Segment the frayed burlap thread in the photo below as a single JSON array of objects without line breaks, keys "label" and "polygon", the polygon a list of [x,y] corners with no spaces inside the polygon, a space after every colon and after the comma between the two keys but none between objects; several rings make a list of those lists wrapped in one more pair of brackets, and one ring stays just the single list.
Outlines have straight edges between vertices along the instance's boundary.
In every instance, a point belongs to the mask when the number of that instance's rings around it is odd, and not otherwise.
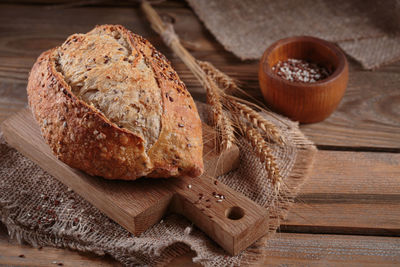
[{"label": "frayed burlap thread", "polygon": [[308,35],[319,37],[336,43],[349,55],[360,62],[365,69],[375,69],[400,59],[400,0],[339,0],[335,1],[323,0],[307,0],[303,1],[289,0],[273,1],[255,0],[251,1],[233,0],[218,1],[214,0],[204,1],[186,0],[205,25],[216,38],[227,50],[232,52],[241,59],[259,59],[266,48],[274,42],[280,39],[293,36]]},{"label": "frayed burlap thread", "polygon": [[[278,227],[280,222],[285,216],[302,183],[304,182],[311,167],[316,148],[300,131],[297,124],[279,116],[275,117],[266,117],[284,132],[286,142],[285,146],[271,145],[283,178],[284,185],[278,194],[273,194],[273,187],[267,178],[267,174],[262,164],[254,153],[249,143],[243,139],[239,140],[240,152],[240,167],[217,179],[261,205],[269,208],[271,221],[269,234],[257,242],[238,256],[232,257],[227,254],[204,234],[184,218],[178,215],[169,215],[138,237],[134,237],[122,227],[105,216],[100,211],[21,154],[6,144],[0,134],[0,212],[1,220],[6,226],[11,237],[34,246],[50,246],[94,253],[98,255],[109,254],[124,265],[155,266],[165,265],[174,258],[191,250],[196,251],[196,257],[192,260],[206,266],[243,266],[255,264],[263,260],[265,248]],[[207,105],[199,104],[201,118],[207,118]]]}]

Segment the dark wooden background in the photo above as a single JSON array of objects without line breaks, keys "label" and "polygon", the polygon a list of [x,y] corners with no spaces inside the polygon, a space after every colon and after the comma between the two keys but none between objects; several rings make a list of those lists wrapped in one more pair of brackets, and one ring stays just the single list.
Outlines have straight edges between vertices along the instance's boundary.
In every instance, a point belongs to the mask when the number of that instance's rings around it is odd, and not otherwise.
[{"label": "dark wooden background", "polygon": [[[280,231],[265,250],[265,264],[310,265],[318,264],[341,265],[345,263],[351,265],[400,264],[400,164],[400,62],[392,64],[375,71],[365,71],[350,57],[350,79],[347,91],[337,111],[324,122],[300,126],[304,133],[320,148],[310,178],[305,184],[287,219],[281,227]],[[137,3],[120,1],[99,3],[90,6],[49,8],[49,3],[65,1],[30,0],[22,1],[7,0],[0,3],[0,122],[26,105],[26,84],[29,71],[37,56],[43,51],[60,44],[72,33],[89,31],[96,24],[121,24],[148,39],[168,57],[196,100],[205,101],[205,91],[180,60],[171,53],[149,26]],[[241,61],[225,50],[205,28],[185,2],[169,1],[154,6],[164,18],[174,22],[176,31],[183,41],[184,45],[198,59],[210,61],[220,69],[240,81],[243,88],[258,99],[262,99],[258,84],[257,75],[258,61]],[[103,258],[71,251],[49,248],[38,250],[9,241],[4,226],[0,230],[0,264],[48,266],[55,260],[71,266],[107,266],[117,264],[109,257]],[[171,265],[187,266],[193,253],[188,253],[175,260]]]}]

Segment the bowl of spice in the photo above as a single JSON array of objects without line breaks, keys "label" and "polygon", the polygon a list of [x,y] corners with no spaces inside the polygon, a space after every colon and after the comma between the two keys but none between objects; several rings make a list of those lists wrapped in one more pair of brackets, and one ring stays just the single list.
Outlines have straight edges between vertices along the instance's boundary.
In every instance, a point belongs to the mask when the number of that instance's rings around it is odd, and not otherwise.
[{"label": "bowl of spice", "polygon": [[271,45],[264,53],[260,61],[259,70],[259,80],[261,91],[268,106],[279,113],[283,114],[296,121],[303,123],[310,123],[322,121],[326,118],[335,110],[343,96],[347,86],[348,80],[348,65],[347,60],[343,52],[333,43],[317,38],[305,36],[286,38],[278,41]]}]

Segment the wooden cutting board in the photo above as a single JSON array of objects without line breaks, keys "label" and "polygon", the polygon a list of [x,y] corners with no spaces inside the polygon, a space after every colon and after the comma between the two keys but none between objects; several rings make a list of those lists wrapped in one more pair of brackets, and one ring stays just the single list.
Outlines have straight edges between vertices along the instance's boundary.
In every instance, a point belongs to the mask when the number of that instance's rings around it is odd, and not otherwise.
[{"label": "wooden cutting board", "polygon": [[[212,178],[227,172],[238,165],[239,149],[235,147],[219,155],[215,153],[213,141],[205,142],[204,151],[205,175],[195,178],[141,179],[134,181],[112,181],[97,177],[90,176],[78,170],[71,168],[57,159],[42,138],[38,127],[30,111],[25,109],[3,122],[2,129],[6,141],[24,155],[32,160],[53,176],[80,195],[104,213],[136,236],[158,222],[166,213],[173,212],[184,216],[191,221],[228,252],[235,256],[268,232],[268,211],[247,198]],[[213,140],[213,131],[205,125],[203,129],[204,140]],[[216,194],[224,196],[222,200],[216,197]]]}]

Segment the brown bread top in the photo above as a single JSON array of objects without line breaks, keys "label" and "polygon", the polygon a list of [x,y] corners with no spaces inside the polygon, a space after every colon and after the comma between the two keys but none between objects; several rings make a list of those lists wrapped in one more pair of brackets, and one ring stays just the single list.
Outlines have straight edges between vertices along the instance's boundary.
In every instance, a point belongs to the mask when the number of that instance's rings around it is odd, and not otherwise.
[{"label": "brown bread top", "polygon": [[189,176],[198,176],[203,172],[201,123],[195,104],[188,91],[164,56],[155,49],[148,41],[118,25],[105,25],[97,27],[87,34],[77,34],[70,36],[62,46],[45,52],[40,56],[32,69],[27,87],[29,103],[45,139],[59,159],[71,166],[85,171],[90,174],[112,179],[121,179],[132,180],[142,176],[152,177]]}]

